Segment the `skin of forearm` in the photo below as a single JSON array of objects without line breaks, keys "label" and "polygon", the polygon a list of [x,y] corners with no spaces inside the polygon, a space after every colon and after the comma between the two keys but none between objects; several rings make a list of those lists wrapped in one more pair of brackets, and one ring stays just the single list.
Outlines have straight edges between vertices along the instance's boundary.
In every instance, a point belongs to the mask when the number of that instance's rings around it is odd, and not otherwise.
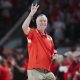
[{"label": "skin of forearm", "polygon": [[33,16],[31,13],[30,13],[24,22],[22,26],[22,28],[28,28],[30,23]]}]

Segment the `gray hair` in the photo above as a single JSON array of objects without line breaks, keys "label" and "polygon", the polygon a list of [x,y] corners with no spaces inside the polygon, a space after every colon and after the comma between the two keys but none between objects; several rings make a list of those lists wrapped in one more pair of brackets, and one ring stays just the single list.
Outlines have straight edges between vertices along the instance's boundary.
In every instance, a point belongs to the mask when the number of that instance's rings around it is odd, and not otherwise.
[{"label": "gray hair", "polygon": [[47,20],[47,16],[45,14],[41,14],[37,16],[36,20],[36,22],[38,18],[42,16],[44,16]]}]

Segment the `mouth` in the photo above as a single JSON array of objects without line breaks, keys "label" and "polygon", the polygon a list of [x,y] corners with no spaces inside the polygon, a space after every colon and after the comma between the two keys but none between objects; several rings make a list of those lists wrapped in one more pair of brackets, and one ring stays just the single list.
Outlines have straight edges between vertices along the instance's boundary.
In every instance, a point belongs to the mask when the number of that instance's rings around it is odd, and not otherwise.
[{"label": "mouth", "polygon": [[40,26],[47,26],[45,24],[41,24]]}]

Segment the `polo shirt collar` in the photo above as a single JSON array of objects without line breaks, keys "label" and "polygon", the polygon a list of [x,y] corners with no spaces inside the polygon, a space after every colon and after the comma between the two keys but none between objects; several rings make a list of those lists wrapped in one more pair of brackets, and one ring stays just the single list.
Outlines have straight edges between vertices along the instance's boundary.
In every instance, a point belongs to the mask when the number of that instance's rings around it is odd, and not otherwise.
[{"label": "polo shirt collar", "polygon": [[42,33],[37,29],[37,33],[38,31],[39,33],[42,37],[47,37],[47,34],[44,30],[44,34]]}]

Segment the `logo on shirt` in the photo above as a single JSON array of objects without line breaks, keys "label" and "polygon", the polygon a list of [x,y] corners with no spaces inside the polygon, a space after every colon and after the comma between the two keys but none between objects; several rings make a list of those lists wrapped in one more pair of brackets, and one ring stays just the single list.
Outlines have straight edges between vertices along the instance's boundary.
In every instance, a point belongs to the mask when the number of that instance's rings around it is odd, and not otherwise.
[{"label": "logo on shirt", "polygon": [[48,36],[47,37],[48,40],[52,40],[52,38]]},{"label": "logo on shirt", "polygon": [[30,42],[31,44],[31,39],[27,38],[29,44]]}]

